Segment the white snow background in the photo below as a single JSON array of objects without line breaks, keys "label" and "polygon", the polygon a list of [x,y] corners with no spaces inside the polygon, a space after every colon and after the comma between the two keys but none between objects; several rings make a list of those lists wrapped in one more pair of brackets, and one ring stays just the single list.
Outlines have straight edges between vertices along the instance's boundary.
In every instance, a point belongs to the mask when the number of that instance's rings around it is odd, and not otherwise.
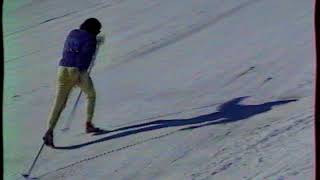
[{"label": "white snow background", "polygon": [[48,113],[54,97],[56,72],[61,55],[64,41],[70,30],[77,28],[86,18],[97,17],[103,25],[102,33],[106,35],[106,42],[100,49],[92,75],[97,93],[97,103],[94,122],[97,126],[114,131],[98,136],[91,136],[84,133],[85,103],[82,97],[70,129],[66,134],[59,131],[69,115],[79,90],[74,90],[60,119],[55,134],[56,149],[44,148],[31,176],[46,180],[202,180],[210,179],[219,180],[291,180],[312,179],[314,155],[313,116],[314,45],[313,34],[313,0],[307,0],[33,0],[5,0],[3,13],[5,58],[4,121],[4,175],[6,180],[22,179],[20,175],[28,170],[42,142],[42,137],[46,129]]}]

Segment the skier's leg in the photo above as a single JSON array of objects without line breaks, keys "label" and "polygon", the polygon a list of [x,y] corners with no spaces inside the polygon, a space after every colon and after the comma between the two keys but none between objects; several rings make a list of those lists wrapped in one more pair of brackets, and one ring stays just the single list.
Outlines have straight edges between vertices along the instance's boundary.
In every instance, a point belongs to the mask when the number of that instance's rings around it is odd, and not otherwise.
[{"label": "skier's leg", "polygon": [[79,72],[77,68],[67,67],[59,67],[58,72],[57,84],[56,91],[55,99],[48,118],[48,129],[43,138],[44,142],[45,145],[49,146],[54,147],[53,136],[53,131],[57,123],[62,112],[66,105],[68,97],[73,87],[77,82],[79,78]]},{"label": "skier's leg", "polygon": [[58,74],[58,78],[57,82],[55,99],[49,115],[48,122],[48,129],[53,131],[63,110],[64,109],[67,102],[67,100],[71,90],[75,83],[75,77],[72,77],[77,75],[76,72],[73,72],[73,69],[65,67],[59,67]]},{"label": "skier's leg", "polygon": [[86,122],[86,133],[103,133],[110,132],[94,126],[92,123],[92,121],[94,113],[96,98],[96,93],[92,80],[89,75],[88,72],[82,72],[80,75],[80,80],[78,84],[78,85],[82,90],[86,96],[87,101],[86,102],[87,117]]},{"label": "skier's leg", "polygon": [[80,79],[78,85],[84,93],[86,96],[86,107],[87,117],[86,121],[87,123],[91,123],[93,118],[95,106],[96,100],[96,92],[91,78],[88,73],[89,72],[81,72],[80,75]]}]

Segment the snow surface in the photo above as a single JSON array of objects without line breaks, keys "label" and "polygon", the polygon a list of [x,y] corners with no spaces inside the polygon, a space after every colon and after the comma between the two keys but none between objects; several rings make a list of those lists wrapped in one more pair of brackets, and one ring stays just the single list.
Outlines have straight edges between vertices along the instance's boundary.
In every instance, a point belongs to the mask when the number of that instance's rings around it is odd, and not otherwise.
[{"label": "snow surface", "polygon": [[48,111],[52,103],[55,90],[56,70],[66,35],[88,17],[97,17],[103,23],[103,32],[107,37],[106,42],[101,48],[92,75],[98,95],[94,121],[96,125],[112,131],[98,136],[84,135],[84,102],[82,98],[70,130],[66,134],[60,131],[71,110],[79,90],[73,91],[55,132],[56,149],[45,148],[31,175],[44,180],[102,180],[109,179],[130,180],[135,179],[144,180],[204,180],[208,179],[245,180],[257,179],[290,180],[312,179],[314,155],[313,138],[313,80],[314,74],[313,1],[309,0],[183,0],[76,0],[5,0],[4,6],[5,87],[4,92],[4,175],[7,180],[22,179],[20,174],[28,170],[42,142],[41,138],[46,129]]}]

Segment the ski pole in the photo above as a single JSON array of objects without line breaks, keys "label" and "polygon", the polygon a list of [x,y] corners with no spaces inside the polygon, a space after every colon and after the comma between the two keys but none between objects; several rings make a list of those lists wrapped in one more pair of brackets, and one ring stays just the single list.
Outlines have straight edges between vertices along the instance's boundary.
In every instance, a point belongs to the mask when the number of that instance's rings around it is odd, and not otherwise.
[{"label": "ski pole", "polygon": [[[60,130],[63,132],[65,132],[69,130],[71,125],[72,120],[76,111],[76,109],[78,105],[80,98],[82,94],[82,91],[80,91],[80,92],[73,107],[71,112],[66,122],[65,123],[64,128]],[[88,72],[90,74],[91,67]]]},{"label": "ski pole", "polygon": [[31,172],[33,169],[35,165],[35,164],[37,161],[43,149],[45,144],[43,143],[39,151],[38,152],[38,153],[35,158],[27,174],[22,174],[22,176],[26,178],[27,179],[28,179],[31,173]]},{"label": "ski pole", "polygon": [[[73,118],[76,111],[76,107],[77,107],[79,101],[82,94],[82,91],[80,91],[80,92],[73,107],[68,119],[67,120],[65,124],[63,129],[60,129],[64,132],[68,131],[69,130],[71,125],[72,119]],[[89,69],[88,73],[90,74],[90,72],[92,68],[92,66],[90,66]]]},{"label": "ski pole", "polygon": [[71,124],[73,116],[74,116],[76,109],[77,106],[80,98],[82,94],[82,91],[80,91],[80,92],[73,107],[68,119],[67,120],[63,129],[60,129],[64,132],[65,132],[70,129]]}]

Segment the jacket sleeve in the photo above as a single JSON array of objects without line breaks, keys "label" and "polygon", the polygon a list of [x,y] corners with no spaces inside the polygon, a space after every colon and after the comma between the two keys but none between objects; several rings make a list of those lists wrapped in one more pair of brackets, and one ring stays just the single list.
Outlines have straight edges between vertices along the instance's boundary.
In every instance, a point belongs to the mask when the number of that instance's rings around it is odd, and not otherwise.
[{"label": "jacket sleeve", "polygon": [[95,53],[96,49],[96,44],[97,44],[95,40],[90,40],[92,41],[86,41],[88,42],[84,43],[83,47],[81,48],[81,52],[85,57],[90,58],[90,61]]},{"label": "jacket sleeve", "polygon": [[96,51],[96,40],[89,40],[91,41],[86,41],[81,48],[80,55],[80,59],[81,59],[79,63],[78,63],[82,68],[87,69],[89,67],[93,57]]}]

